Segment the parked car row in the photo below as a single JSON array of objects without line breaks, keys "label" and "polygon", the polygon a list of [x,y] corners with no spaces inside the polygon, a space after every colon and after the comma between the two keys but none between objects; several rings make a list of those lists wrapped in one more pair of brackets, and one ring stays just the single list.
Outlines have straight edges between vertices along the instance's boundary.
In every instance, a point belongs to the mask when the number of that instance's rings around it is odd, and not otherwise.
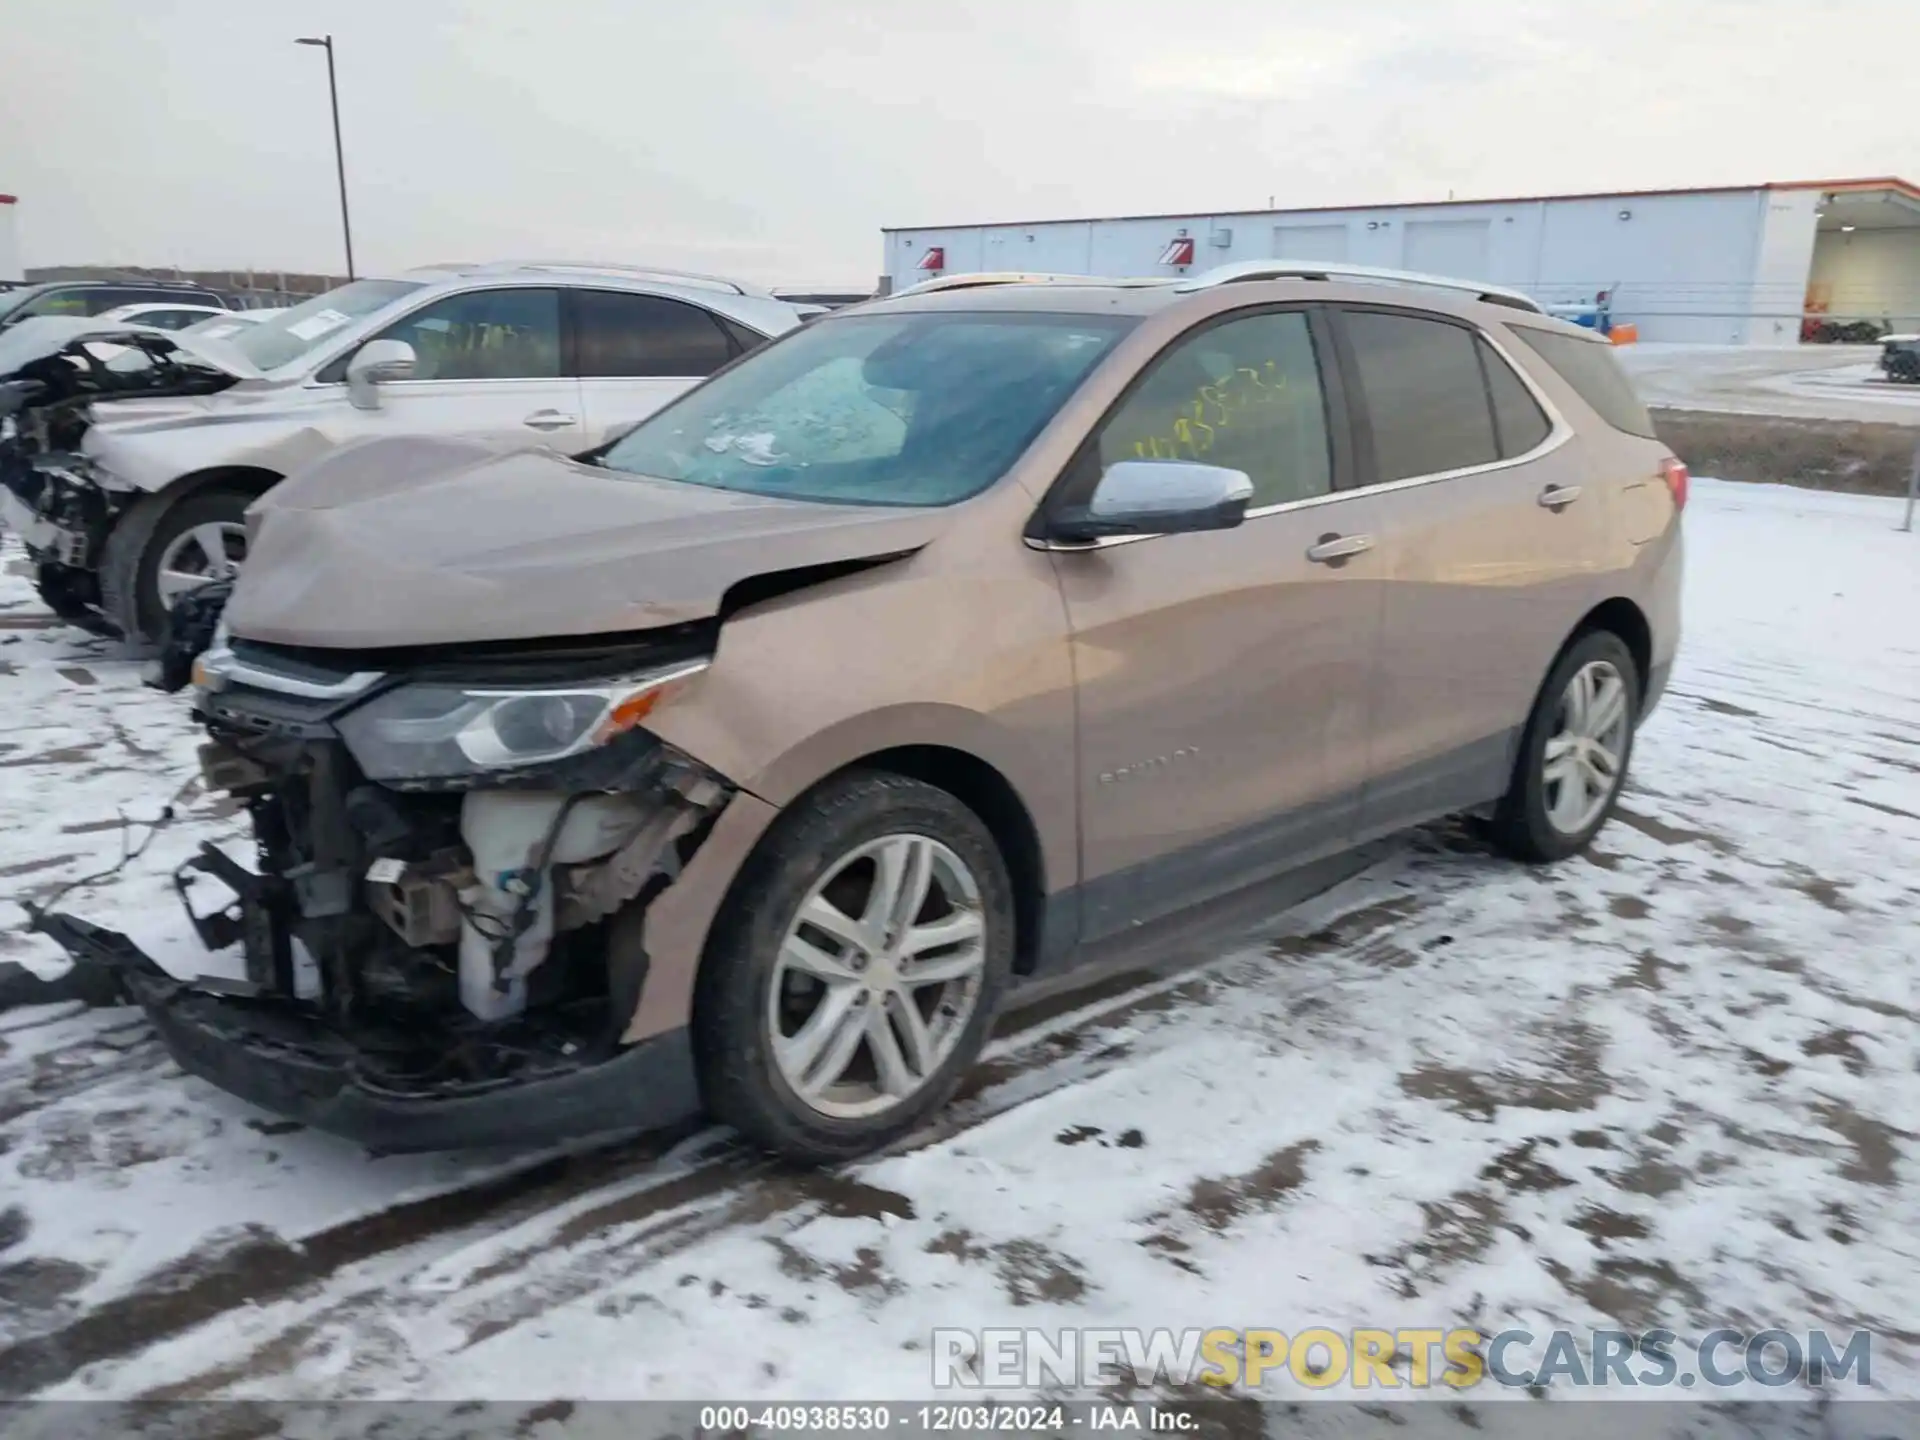
[{"label": "parked car row", "polygon": [[0,518],[27,541],[42,597],[61,616],[149,644],[160,641],[169,605],[188,589],[235,574],[246,553],[245,509],[292,471],[353,440],[389,435],[460,436],[492,441],[537,440],[568,450],[585,450],[801,318],[792,305],[743,284],[658,271],[511,262],[359,280],[252,324],[240,319],[177,330],[169,340],[150,336],[106,364],[98,361],[110,337],[85,329],[34,362],[0,366],[16,376],[13,457],[0,492]]},{"label": "parked car row", "polygon": [[219,344],[121,333],[115,359],[64,358],[23,409],[42,490],[8,479],[43,564],[101,578],[103,606],[132,632],[197,630],[177,671],[207,732],[202,781],[245,806],[259,847],[256,869],[209,845],[178,877],[203,941],[243,952],[244,977],[174,977],[122,935],[70,915],[36,913],[36,925],[144,1008],[183,1067],[266,1107],[387,1150],[492,1144],[666,1124],[704,1108],[779,1154],[825,1162],[895,1142],[946,1100],[1015,987],[1075,982],[1228,936],[1324,883],[1369,839],[1448,813],[1474,811],[1503,850],[1535,863],[1574,854],[1604,825],[1677,648],[1686,471],[1659,442],[1605,342],[1509,292],[1426,277],[1254,263],[1168,283],[1045,277],[945,285],[808,319],[742,286],[523,264],[362,281]]},{"label": "parked car row", "polygon": [[[46,316],[78,316],[97,318],[137,305],[154,307],[161,312],[184,308],[200,312],[232,310],[227,297],[195,283],[172,281],[113,281],[85,280],[46,282],[16,286],[0,292],[0,331],[30,319]],[[179,328],[171,324],[159,328]]]}]

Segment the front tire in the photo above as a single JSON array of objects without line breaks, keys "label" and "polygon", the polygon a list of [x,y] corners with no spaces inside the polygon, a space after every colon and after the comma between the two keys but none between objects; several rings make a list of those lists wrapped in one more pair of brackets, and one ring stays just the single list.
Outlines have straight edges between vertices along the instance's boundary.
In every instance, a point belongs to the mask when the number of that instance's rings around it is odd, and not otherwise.
[{"label": "front tire", "polygon": [[34,565],[34,586],[41,600],[57,618],[95,635],[112,636],[117,632],[100,611],[97,578],[90,572],[42,560]]},{"label": "front tire", "polygon": [[156,645],[164,636],[171,604],[198,584],[235,577],[245,557],[244,513],[255,497],[242,491],[210,488],[173,501],[161,496],[148,496],[122,515],[107,539],[100,574],[103,609],[129,642]]},{"label": "front tire", "polygon": [[1542,687],[1522,737],[1508,790],[1497,806],[1492,827],[1493,840],[1506,852],[1530,864],[1556,861],[1583,850],[1609,818],[1624,783],[1641,704],[1639,669],[1625,643],[1610,631],[1592,631],[1576,639],[1556,663]]},{"label": "front tire", "polygon": [[742,871],[712,940],[696,989],[694,1039],[703,1097],[710,1112],[771,1152],[810,1165],[845,1160],[884,1146],[912,1131],[943,1104],[983,1047],[1013,966],[1015,913],[1004,860],[980,817],[945,790],[902,776],[869,770],[836,777],[796,803],[765,837]]}]

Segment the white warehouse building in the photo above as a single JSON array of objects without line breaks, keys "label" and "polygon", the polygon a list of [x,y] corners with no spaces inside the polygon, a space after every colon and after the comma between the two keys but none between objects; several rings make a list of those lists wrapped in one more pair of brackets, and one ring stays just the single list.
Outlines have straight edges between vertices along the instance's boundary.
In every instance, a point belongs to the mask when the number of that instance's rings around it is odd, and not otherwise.
[{"label": "white warehouse building", "polygon": [[1703,343],[1792,344],[1816,320],[1867,320],[1895,330],[1920,329],[1920,185],[1888,177],[1765,184],[1760,186],[1435,202],[1388,206],[1159,215],[884,230],[883,292],[937,276],[996,271],[1172,277],[1235,261],[1279,259],[1385,267],[1468,278],[1520,289],[1547,306],[1594,302],[1604,291],[1614,324],[1632,323],[1643,340]]},{"label": "white warehouse building", "polygon": [[0,281],[19,281],[23,274],[21,265],[16,224],[17,198],[10,194],[0,194]]}]

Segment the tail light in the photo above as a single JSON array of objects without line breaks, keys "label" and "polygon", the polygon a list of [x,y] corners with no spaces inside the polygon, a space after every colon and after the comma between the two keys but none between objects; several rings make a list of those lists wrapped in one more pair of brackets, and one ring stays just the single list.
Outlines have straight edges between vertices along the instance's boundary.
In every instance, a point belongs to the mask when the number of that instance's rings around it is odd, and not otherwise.
[{"label": "tail light", "polygon": [[1687,466],[1676,458],[1670,456],[1661,461],[1661,475],[1671,494],[1677,511],[1684,510],[1688,498],[1690,474]]}]

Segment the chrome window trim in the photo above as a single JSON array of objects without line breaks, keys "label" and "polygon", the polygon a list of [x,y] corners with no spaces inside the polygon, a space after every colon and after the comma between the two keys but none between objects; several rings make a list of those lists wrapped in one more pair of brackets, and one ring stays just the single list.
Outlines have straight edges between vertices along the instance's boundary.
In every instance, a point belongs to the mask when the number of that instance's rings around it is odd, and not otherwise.
[{"label": "chrome window trim", "polygon": [[[1405,477],[1398,480],[1359,486],[1247,510],[1243,523],[1272,515],[1306,510],[1351,497],[1392,493],[1437,483],[1495,473],[1535,462],[1565,445],[1576,433],[1531,375],[1494,336],[1478,324],[1467,322],[1465,326],[1487,343],[1518,377],[1550,421],[1549,434],[1534,448],[1522,454],[1481,465]],[[1032,549],[1062,553],[1082,553],[1140,541],[1162,538],[1164,531],[1147,534],[1102,537],[1090,542],[1058,542],[1029,538],[1024,542]],[[1444,323],[1462,323],[1449,316]]]}]

